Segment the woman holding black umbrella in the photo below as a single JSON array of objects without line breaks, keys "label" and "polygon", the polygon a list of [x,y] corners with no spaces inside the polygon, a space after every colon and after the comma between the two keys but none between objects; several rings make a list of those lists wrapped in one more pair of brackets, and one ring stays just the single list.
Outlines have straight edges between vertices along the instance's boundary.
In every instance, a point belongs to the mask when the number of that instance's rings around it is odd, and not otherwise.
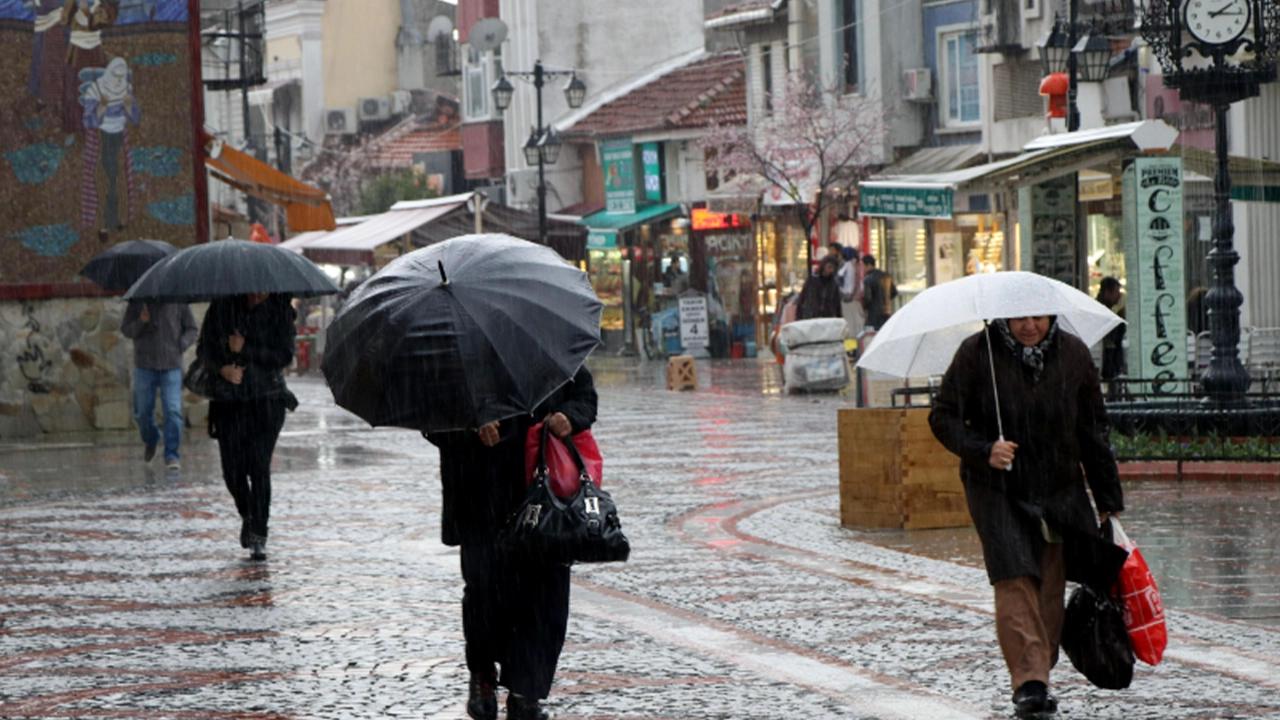
[{"label": "woman holding black umbrella", "polygon": [[209,433],[218,440],[223,477],[242,519],[240,541],[255,561],[265,559],[271,493],[270,464],[277,438],[283,425],[286,410],[296,406],[296,401],[285,385],[282,370],[292,362],[295,337],[294,315],[287,295],[251,294],[216,299],[211,303],[202,325],[196,354],[210,377]]}]

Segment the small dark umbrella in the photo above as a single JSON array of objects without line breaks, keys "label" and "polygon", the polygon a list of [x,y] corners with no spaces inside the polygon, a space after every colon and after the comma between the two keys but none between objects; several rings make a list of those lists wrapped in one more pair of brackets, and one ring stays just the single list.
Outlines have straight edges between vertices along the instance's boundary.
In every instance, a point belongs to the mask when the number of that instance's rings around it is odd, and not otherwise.
[{"label": "small dark umbrella", "polygon": [[328,329],[322,370],[338,404],[376,426],[387,425],[429,431],[471,429],[495,420],[528,413],[571,378],[600,341],[599,319],[602,307],[583,272],[570,265],[549,248],[505,235],[468,235],[432,245],[400,257],[365,282],[344,305]]},{"label": "small dark umbrella", "polygon": [[169,243],[157,240],[132,240],[119,243],[91,259],[81,270],[80,274],[107,290],[120,291],[129,289],[149,268],[177,251],[175,247]]},{"label": "small dark umbrella", "polygon": [[287,294],[300,297],[339,293],[339,289],[319,267],[305,257],[277,246],[230,239],[193,246],[180,251],[153,266],[123,295],[126,300],[152,302],[199,302],[224,297],[255,293]]}]

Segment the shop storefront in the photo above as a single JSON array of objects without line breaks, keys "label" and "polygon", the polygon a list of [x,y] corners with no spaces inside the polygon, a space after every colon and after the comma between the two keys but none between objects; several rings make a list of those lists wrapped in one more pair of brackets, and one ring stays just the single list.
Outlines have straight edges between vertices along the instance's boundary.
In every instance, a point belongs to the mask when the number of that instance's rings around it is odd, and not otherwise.
[{"label": "shop storefront", "polygon": [[723,354],[732,357],[744,357],[758,345],[758,319],[761,315],[757,273],[756,242],[749,219],[741,214],[712,212],[701,207],[691,211],[690,227],[692,234],[691,250],[693,281],[693,289],[707,294],[719,316],[717,326],[712,329],[711,345],[712,355]]},{"label": "shop storefront", "polygon": [[906,302],[929,286],[968,275],[1006,269],[1005,236],[1006,221],[1003,213],[993,211],[992,197],[985,193],[962,193],[945,183],[870,181],[860,187],[860,215],[868,221],[868,252],[877,258],[878,265],[894,278],[899,291],[899,302]]},{"label": "shop storefront", "polygon": [[690,267],[688,221],[678,217],[682,209],[676,204],[653,204],[625,213],[602,211],[583,218],[582,222],[587,228],[587,271],[593,287],[604,306],[601,322],[602,335],[607,353],[636,348],[636,332],[649,324],[648,318],[672,298],[682,285],[687,287]]},{"label": "shop storefront", "polygon": [[790,296],[799,294],[808,275],[808,239],[798,219],[792,217],[790,207],[774,207],[775,213],[761,216],[754,226],[757,263],[756,276],[759,290],[757,332],[757,338],[768,338],[773,318],[778,309]]}]

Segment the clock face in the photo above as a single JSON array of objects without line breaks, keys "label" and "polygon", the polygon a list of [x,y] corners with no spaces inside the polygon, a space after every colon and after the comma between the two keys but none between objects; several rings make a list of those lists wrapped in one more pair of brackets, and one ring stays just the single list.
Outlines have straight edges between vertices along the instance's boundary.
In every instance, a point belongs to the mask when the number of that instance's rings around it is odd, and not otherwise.
[{"label": "clock face", "polygon": [[1187,0],[1184,9],[1184,19],[1186,28],[1196,39],[1208,44],[1223,44],[1231,41],[1243,34],[1251,18],[1251,8],[1249,0]]}]

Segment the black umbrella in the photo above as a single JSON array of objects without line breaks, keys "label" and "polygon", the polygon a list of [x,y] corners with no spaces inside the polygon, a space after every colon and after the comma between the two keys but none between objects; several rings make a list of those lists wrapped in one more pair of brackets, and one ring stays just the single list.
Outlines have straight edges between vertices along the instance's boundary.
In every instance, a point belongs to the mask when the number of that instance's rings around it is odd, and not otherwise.
[{"label": "black umbrella", "polygon": [[193,246],[180,251],[153,266],[123,295],[126,300],[153,302],[197,302],[250,293],[274,293],[298,296],[314,296],[341,292],[331,279],[315,264],[301,255],[273,245],[230,239]]},{"label": "black umbrella", "polygon": [[176,248],[169,243],[157,240],[132,240],[119,243],[91,259],[81,270],[80,274],[107,290],[116,291],[127,290],[153,265],[176,252]]},{"label": "black umbrella", "polygon": [[551,249],[503,234],[461,236],[399,257],[359,287],[328,327],[322,370],[337,402],[375,426],[388,425],[430,431],[472,429],[491,421],[528,413],[573,376],[600,341],[599,319],[602,307],[583,272],[568,264]]}]

